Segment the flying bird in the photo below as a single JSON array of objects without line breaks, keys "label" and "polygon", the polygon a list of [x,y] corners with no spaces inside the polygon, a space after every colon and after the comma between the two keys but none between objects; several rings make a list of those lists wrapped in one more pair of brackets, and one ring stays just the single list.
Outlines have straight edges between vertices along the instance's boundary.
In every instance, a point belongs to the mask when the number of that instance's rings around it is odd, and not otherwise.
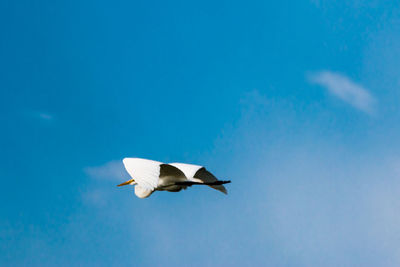
[{"label": "flying bird", "polygon": [[161,162],[146,159],[136,158],[124,158],[123,163],[127,172],[133,178],[117,186],[131,185],[135,185],[135,193],[138,198],[147,198],[155,191],[161,191],[178,192],[191,186],[196,185],[207,185],[226,194],[227,194],[227,189],[222,185],[232,181],[223,181],[219,180],[202,166],[182,163],[170,163],[166,164]]}]

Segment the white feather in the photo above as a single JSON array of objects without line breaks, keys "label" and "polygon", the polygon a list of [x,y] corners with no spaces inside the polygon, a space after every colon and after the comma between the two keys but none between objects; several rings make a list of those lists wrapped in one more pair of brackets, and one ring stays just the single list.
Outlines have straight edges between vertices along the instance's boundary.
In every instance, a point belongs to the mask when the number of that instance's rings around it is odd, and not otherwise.
[{"label": "white feather", "polygon": [[136,158],[124,158],[123,163],[126,169],[129,174],[141,188],[152,191],[157,188],[160,172],[160,165],[164,163],[156,161],[151,160]]},{"label": "white feather", "polygon": [[153,192],[153,190],[146,189],[140,186],[141,185],[136,185],[135,188],[135,195],[140,198],[146,198],[152,194]]},{"label": "white feather", "polygon": [[191,164],[179,163],[169,163],[169,165],[171,165],[181,170],[185,175],[188,180],[198,182],[198,179],[193,178],[196,173],[199,169],[203,168],[203,166],[195,165]]}]

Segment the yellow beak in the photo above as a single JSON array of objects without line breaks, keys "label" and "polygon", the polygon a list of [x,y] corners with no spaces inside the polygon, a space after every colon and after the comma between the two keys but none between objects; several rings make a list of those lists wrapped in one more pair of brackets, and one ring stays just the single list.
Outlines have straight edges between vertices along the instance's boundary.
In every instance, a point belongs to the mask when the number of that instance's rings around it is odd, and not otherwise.
[{"label": "yellow beak", "polygon": [[121,186],[128,185],[134,183],[134,179],[131,179],[118,185],[116,186]]}]

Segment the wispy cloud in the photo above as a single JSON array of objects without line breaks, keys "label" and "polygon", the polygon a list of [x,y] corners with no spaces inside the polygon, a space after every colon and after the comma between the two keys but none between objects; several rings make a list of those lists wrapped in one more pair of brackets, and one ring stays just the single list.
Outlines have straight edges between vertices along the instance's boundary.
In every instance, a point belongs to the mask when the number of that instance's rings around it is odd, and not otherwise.
[{"label": "wispy cloud", "polygon": [[110,188],[116,189],[115,185],[120,183],[120,182],[128,180],[129,176],[125,170],[123,164],[121,160],[112,160],[102,165],[84,168],[84,172],[92,179],[89,183],[90,185],[87,190],[82,192],[82,198],[83,202],[91,205],[100,206],[104,206],[110,200],[113,190]]},{"label": "wispy cloud", "polygon": [[106,190],[96,187],[98,188],[88,190],[82,193],[82,201],[87,204],[91,205],[100,206],[104,206],[107,202],[109,199],[109,194]]},{"label": "wispy cloud", "polygon": [[25,110],[24,113],[25,116],[36,119],[37,120],[47,121],[50,122],[54,120],[55,119],[55,115],[48,112],[46,112],[38,110]]},{"label": "wispy cloud", "polygon": [[308,79],[311,83],[320,85],[328,90],[332,94],[356,108],[360,110],[369,114],[373,114],[376,102],[375,98],[362,86],[354,82],[347,77],[341,74],[329,71],[321,71],[308,74]]},{"label": "wispy cloud", "polygon": [[123,164],[121,160],[113,160],[99,166],[90,167],[86,167],[84,170],[86,174],[95,179],[101,180],[120,181],[124,179],[127,179],[128,175],[124,169]]},{"label": "wispy cloud", "polygon": [[54,118],[54,116],[48,113],[40,112],[37,114],[38,117],[44,120],[53,120]]}]

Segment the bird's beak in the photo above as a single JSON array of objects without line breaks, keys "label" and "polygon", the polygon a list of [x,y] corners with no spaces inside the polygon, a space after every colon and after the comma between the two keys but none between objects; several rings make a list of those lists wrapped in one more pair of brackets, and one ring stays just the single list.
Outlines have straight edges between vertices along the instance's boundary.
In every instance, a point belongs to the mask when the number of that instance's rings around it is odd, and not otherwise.
[{"label": "bird's beak", "polygon": [[118,185],[116,186],[122,186],[132,184],[135,182],[134,179],[131,179]]}]

